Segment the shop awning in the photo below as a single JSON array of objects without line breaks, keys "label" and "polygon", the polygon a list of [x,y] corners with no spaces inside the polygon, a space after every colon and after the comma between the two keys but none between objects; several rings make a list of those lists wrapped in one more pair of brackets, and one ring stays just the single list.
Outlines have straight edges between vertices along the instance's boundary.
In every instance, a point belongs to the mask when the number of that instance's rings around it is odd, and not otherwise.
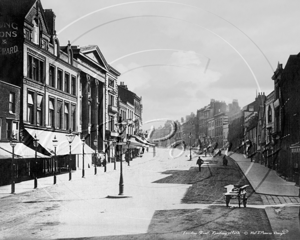
[{"label": "shop awning", "polygon": [[[66,134],[63,133],[46,131],[25,128],[28,133],[33,137],[35,137],[35,134],[38,139],[39,139],[39,143],[43,148],[49,152],[49,153],[54,154],[54,148],[52,140],[56,137],[57,143],[56,151],[56,155],[60,156],[61,155],[68,155],[70,151],[69,143],[66,137]],[[80,136],[75,135],[74,139],[71,145],[71,154],[83,154],[83,147],[82,140],[78,137]],[[96,152],[86,144],[84,146],[84,154],[92,154]]]},{"label": "shop awning", "polygon": [[[16,143],[16,145],[14,148],[14,158],[17,159],[35,158],[35,150],[32,149],[28,147],[22,143]],[[0,159],[8,159],[12,158],[12,148],[9,142],[5,143],[4,142],[0,143]],[[44,155],[38,152],[37,153],[37,158],[49,158],[49,156]]]},{"label": "shop awning", "polygon": [[[132,142],[131,140],[129,147],[129,149],[134,149],[141,148],[144,146],[141,144],[136,142]],[[122,146],[122,149],[128,149],[128,144],[125,142],[119,142],[121,143],[117,143],[117,145]]]},{"label": "shop awning", "polygon": [[132,141],[133,141],[137,142],[141,144],[145,147],[154,147],[155,145],[150,143],[150,142],[145,139],[143,139],[140,137],[136,135],[132,135],[129,140]]}]

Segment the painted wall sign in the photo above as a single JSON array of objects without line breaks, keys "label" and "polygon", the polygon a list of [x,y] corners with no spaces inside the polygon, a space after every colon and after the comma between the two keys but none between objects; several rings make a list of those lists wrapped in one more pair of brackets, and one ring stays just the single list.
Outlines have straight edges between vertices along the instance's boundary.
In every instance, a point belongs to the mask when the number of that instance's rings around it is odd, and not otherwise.
[{"label": "painted wall sign", "polygon": [[0,55],[5,55],[17,53],[19,51],[18,46],[16,43],[17,38],[18,36],[18,32],[19,28],[17,23],[13,22],[5,21],[0,21]]}]

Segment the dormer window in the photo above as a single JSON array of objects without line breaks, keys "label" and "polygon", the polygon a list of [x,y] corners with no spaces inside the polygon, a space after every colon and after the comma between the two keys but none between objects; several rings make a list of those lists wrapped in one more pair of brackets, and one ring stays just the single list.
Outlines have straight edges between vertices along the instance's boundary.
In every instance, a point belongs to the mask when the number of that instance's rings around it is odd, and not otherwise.
[{"label": "dormer window", "polygon": [[48,50],[48,41],[45,39],[43,39],[42,42],[42,48],[46,50]]},{"label": "dormer window", "polygon": [[33,43],[38,44],[39,44],[39,25],[38,20],[36,17],[33,21],[33,25],[32,38]]},{"label": "dormer window", "polygon": [[24,36],[25,38],[26,39],[30,41],[31,39],[31,35],[30,30],[26,29],[24,30],[25,32]]}]

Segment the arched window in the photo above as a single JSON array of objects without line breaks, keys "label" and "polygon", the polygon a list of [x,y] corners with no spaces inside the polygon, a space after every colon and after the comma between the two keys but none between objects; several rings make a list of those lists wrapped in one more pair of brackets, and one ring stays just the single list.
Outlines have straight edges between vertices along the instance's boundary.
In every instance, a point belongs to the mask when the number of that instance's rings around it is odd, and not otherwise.
[{"label": "arched window", "polygon": [[33,20],[33,24],[32,39],[33,43],[38,44],[39,44],[39,25],[38,20],[39,19],[35,18]]},{"label": "arched window", "polygon": [[272,121],[272,110],[270,104],[268,107],[268,123],[271,123]]}]

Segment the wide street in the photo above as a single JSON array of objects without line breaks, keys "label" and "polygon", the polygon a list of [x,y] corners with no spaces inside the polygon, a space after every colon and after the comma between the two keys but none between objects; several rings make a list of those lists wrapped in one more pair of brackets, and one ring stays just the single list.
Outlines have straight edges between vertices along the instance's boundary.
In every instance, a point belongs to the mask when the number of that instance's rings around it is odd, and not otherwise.
[{"label": "wide street", "polygon": [[189,162],[189,152],[180,153],[177,149],[171,154],[170,149],[157,149],[156,158],[151,151],[145,153],[143,157],[134,159],[128,167],[125,161],[123,165],[124,185],[124,198],[118,198],[120,168],[117,162],[117,170],[113,170],[113,163],[109,164],[106,173],[99,167],[97,176],[93,175],[93,168],[87,169],[85,178],[81,178],[81,170],[74,171],[72,181],[68,181],[68,174],[59,175],[57,185],[51,185],[52,178],[48,179],[48,186],[46,180],[40,180],[38,190],[29,189],[23,193],[18,193],[18,185],[16,185],[16,194],[3,196],[0,200],[0,218],[1,223],[0,239],[62,239],[66,238],[103,239],[294,239],[294,234],[299,233],[299,229],[294,229],[295,225],[291,224],[299,207],[299,201],[295,198],[296,204],[286,208],[281,205],[274,210],[285,212],[282,216],[273,216],[271,211],[265,211],[266,207],[271,208],[275,206],[263,205],[268,203],[262,199],[260,194],[254,193],[251,186],[247,188],[248,198],[247,207],[238,208],[237,200],[233,199],[230,203],[230,207],[226,207],[223,195],[225,185],[232,184],[244,185],[249,183],[238,166],[233,160],[229,159],[228,166],[222,166],[222,157],[203,157],[205,162],[200,173],[196,164],[197,156],[193,154],[193,159]]}]

